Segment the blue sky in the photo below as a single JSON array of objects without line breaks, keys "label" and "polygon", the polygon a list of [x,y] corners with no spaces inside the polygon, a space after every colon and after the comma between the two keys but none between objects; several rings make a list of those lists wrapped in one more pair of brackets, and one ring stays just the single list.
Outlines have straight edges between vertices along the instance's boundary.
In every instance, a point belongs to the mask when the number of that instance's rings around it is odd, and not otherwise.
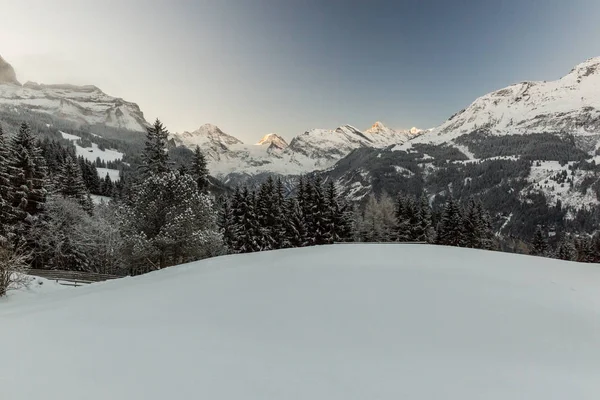
[{"label": "blue sky", "polygon": [[395,1],[289,0],[149,1],[33,0],[0,0],[0,8],[7,17],[0,26],[0,54],[14,66],[20,79],[49,83],[95,84],[108,93],[138,103],[149,121],[159,116],[172,131],[192,130],[205,123],[212,123],[249,143],[272,131],[289,138],[310,128],[333,128],[346,123],[364,129],[379,119],[392,128],[434,127],[484,93],[524,80],[552,80],[566,74],[574,65],[600,53],[600,2],[593,0]]}]

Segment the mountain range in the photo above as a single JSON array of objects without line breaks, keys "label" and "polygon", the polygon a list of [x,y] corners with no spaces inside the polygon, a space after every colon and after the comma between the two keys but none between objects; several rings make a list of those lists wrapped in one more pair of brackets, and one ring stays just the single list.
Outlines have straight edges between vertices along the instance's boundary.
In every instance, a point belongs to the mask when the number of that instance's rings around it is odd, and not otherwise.
[{"label": "mountain range", "polygon": [[[365,131],[347,124],[334,129],[310,129],[288,140],[272,132],[253,144],[247,144],[214,125],[206,124],[193,131],[171,134],[170,146],[200,147],[206,155],[211,173],[222,181],[234,184],[276,174],[292,180],[296,175],[313,173],[335,181],[344,195],[361,202],[370,193],[428,193],[432,202],[441,201],[451,195],[461,198],[475,196],[482,198],[488,207],[504,219],[503,227],[510,230],[520,215],[530,219],[533,205],[560,210],[570,219],[576,218],[576,210],[600,204],[599,162],[600,158],[600,56],[579,64],[563,77],[554,81],[520,82],[482,96],[437,127],[427,130],[393,130],[378,121]],[[45,85],[28,82],[21,85],[12,67],[0,58],[0,110],[17,113],[23,111],[42,113],[89,127],[100,125],[140,132],[148,126],[139,107],[134,103],[107,95],[95,86]]]}]

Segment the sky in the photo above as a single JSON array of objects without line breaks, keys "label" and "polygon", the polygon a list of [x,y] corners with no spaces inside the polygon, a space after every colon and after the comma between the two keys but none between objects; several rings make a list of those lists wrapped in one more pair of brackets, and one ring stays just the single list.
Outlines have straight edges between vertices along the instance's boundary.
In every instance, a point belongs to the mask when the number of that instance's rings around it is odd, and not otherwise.
[{"label": "sky", "polygon": [[208,122],[251,144],[267,133],[278,133],[289,139],[311,128],[332,128],[348,123],[364,130],[378,120],[391,128],[435,127],[480,96],[521,80],[556,80],[587,59],[600,55],[600,0],[462,0],[366,1],[318,0],[100,0],[0,0],[0,55],[13,65],[21,82],[94,84],[110,95],[138,103],[149,122],[159,117],[172,132],[191,131]]}]

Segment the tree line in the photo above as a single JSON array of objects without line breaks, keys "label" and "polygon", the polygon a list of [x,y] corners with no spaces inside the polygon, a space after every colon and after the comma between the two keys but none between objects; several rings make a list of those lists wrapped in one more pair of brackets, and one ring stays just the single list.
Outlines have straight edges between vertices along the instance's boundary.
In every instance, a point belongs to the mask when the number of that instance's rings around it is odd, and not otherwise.
[{"label": "tree line", "polygon": [[237,187],[232,195],[224,197],[221,201],[221,210],[219,216],[219,225],[222,231],[225,244],[231,252],[241,253],[316,245],[331,244],[335,242],[350,241],[353,235],[352,207],[339,198],[335,185],[331,182],[325,185],[318,177],[312,178],[300,177],[292,194],[286,195],[281,179],[275,180],[269,177],[257,190],[250,190],[247,186]]}]

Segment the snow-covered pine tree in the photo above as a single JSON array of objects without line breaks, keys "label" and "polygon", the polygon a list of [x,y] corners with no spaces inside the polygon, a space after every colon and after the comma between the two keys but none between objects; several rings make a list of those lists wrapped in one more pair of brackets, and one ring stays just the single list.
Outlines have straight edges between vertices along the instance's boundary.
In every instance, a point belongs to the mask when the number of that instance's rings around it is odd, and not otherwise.
[{"label": "snow-covered pine tree", "polygon": [[147,132],[145,146],[141,156],[142,164],[139,168],[145,176],[161,174],[169,171],[169,167],[168,162],[169,158],[167,150],[167,143],[169,132],[157,118],[153,126],[147,128]]},{"label": "snow-covered pine tree", "polygon": [[314,188],[312,184],[306,178],[304,181],[302,197],[298,198],[300,205],[302,209],[302,213],[307,231],[307,238],[309,245],[315,244],[315,232],[314,225],[315,223],[313,214],[314,210]]},{"label": "snow-covered pine tree", "polygon": [[286,230],[286,221],[287,217],[285,211],[286,207],[285,196],[285,192],[282,180],[278,177],[275,187],[274,210],[274,227],[272,229],[275,241],[275,248],[279,249],[284,248],[289,246],[285,244]]},{"label": "snow-covered pine tree", "polygon": [[2,126],[0,124],[0,236],[7,236],[10,224],[13,222],[14,212],[12,209],[12,189],[10,181],[9,166],[9,153]]},{"label": "snow-covered pine tree", "polygon": [[477,201],[475,205],[475,211],[477,218],[479,237],[479,248],[482,249],[489,250],[494,248],[494,234],[491,220],[490,216],[483,206],[482,201]]},{"label": "snow-covered pine tree", "polygon": [[395,207],[394,202],[390,196],[384,191],[380,196],[378,203],[380,223],[378,230],[378,241],[387,242],[395,241],[396,233],[396,228]]},{"label": "snow-covered pine tree", "polygon": [[330,233],[327,224],[327,205],[323,189],[322,181],[320,177],[317,177],[313,179],[311,186],[313,194],[312,198],[313,200],[311,210],[312,224],[313,244],[318,245],[329,244],[331,241]]},{"label": "snow-covered pine tree", "polygon": [[209,182],[208,178],[209,174],[205,157],[199,146],[196,146],[190,169],[190,171],[196,182],[200,191],[202,192],[206,192],[209,186]]},{"label": "snow-covered pine tree", "polygon": [[408,216],[410,212],[408,208],[410,205],[408,198],[402,195],[398,195],[396,202],[395,219],[396,217],[395,236],[395,240],[399,242],[406,242],[411,241],[412,235],[412,229],[410,225],[410,219]]},{"label": "snow-covered pine tree", "polygon": [[63,163],[61,172],[57,178],[57,190],[63,198],[68,198],[73,199],[81,205],[85,211],[91,214],[93,207],[87,188],[83,179],[80,167],[69,155]]},{"label": "snow-covered pine tree", "polygon": [[100,187],[101,187],[100,191],[101,195],[111,197],[113,196],[114,188],[113,182],[112,181],[108,172],[104,178],[101,183]]},{"label": "snow-covered pine tree", "polygon": [[547,241],[546,236],[542,230],[541,226],[537,225],[532,242],[532,247],[531,245],[530,254],[538,256],[546,256],[548,251],[548,245]]},{"label": "snow-covered pine tree", "polygon": [[334,181],[330,180],[327,185],[326,192],[326,204],[327,208],[326,219],[327,228],[331,243],[338,242],[343,240],[342,236],[343,222],[344,217],[342,208],[339,203],[337,191]]},{"label": "snow-covered pine tree", "polygon": [[366,242],[376,242],[381,240],[380,229],[382,225],[381,215],[378,201],[375,194],[371,193],[368,198],[365,206],[362,220],[359,228],[361,239]]},{"label": "snow-covered pine tree", "polygon": [[285,243],[284,247],[303,247],[308,245],[307,232],[301,208],[296,198],[290,198],[286,203],[286,226]]},{"label": "snow-covered pine tree", "polygon": [[418,206],[418,212],[417,214],[418,224],[413,231],[415,234],[414,240],[421,242],[432,243],[435,235],[432,223],[431,211],[431,207],[427,198],[425,194],[423,194],[420,199]]},{"label": "snow-covered pine tree", "polygon": [[559,259],[564,260],[572,261],[576,259],[578,254],[572,239],[569,235],[564,235],[562,239],[558,245],[558,247],[556,255]]},{"label": "snow-covered pine tree", "polygon": [[438,229],[436,241],[439,244],[453,246],[464,247],[465,243],[463,224],[463,220],[459,206],[451,196],[447,202],[446,202]]},{"label": "snow-covered pine tree", "polygon": [[236,247],[240,253],[245,253],[254,252],[262,250],[261,244],[259,241],[261,237],[260,224],[256,212],[256,194],[250,191],[245,186],[240,195],[239,216],[240,220],[237,227],[236,236]]},{"label": "snow-covered pine tree", "polygon": [[235,231],[234,216],[230,199],[226,197],[221,200],[221,206],[218,218],[218,225],[221,231],[221,232],[225,246],[232,252],[234,251]]},{"label": "snow-covered pine tree", "polygon": [[204,258],[219,252],[222,241],[216,222],[216,213],[210,198],[198,191],[197,185],[190,175],[181,175],[176,172],[168,172],[156,175],[152,175],[143,180],[132,192],[132,202],[122,207],[122,234],[124,242],[124,253],[133,269],[134,274]]},{"label": "snow-covered pine tree", "polygon": [[464,245],[465,247],[474,248],[480,248],[480,238],[482,235],[480,231],[482,225],[478,219],[478,215],[476,209],[475,200],[471,198],[468,202],[466,208],[465,206],[463,221],[463,233],[465,242]]},{"label": "snow-covered pine tree", "polygon": [[593,254],[593,246],[592,241],[589,237],[585,236],[579,236],[575,241],[571,240],[571,244],[573,244],[575,249],[575,255],[576,255],[575,259],[580,262],[593,262],[594,259]]},{"label": "snow-covered pine tree", "polygon": [[257,239],[260,244],[261,249],[266,250],[276,249],[276,232],[275,232],[277,220],[276,209],[276,202],[275,183],[272,177],[270,175],[267,180],[261,185],[256,198],[256,214],[260,230],[260,234]]},{"label": "snow-covered pine tree", "polygon": [[20,211],[20,215],[19,219],[23,220],[28,216],[34,216],[43,212],[43,208],[46,198],[46,168],[45,161],[41,155],[41,151],[35,141],[27,124],[23,122],[17,134],[12,137],[9,144],[9,173],[11,176],[11,184],[13,191],[13,206]]},{"label": "snow-covered pine tree", "polygon": [[88,191],[89,192],[95,194],[101,194],[102,189],[101,186],[102,183],[97,170],[95,164],[87,160],[82,157],[78,157],[78,163],[81,169],[82,178]]}]

